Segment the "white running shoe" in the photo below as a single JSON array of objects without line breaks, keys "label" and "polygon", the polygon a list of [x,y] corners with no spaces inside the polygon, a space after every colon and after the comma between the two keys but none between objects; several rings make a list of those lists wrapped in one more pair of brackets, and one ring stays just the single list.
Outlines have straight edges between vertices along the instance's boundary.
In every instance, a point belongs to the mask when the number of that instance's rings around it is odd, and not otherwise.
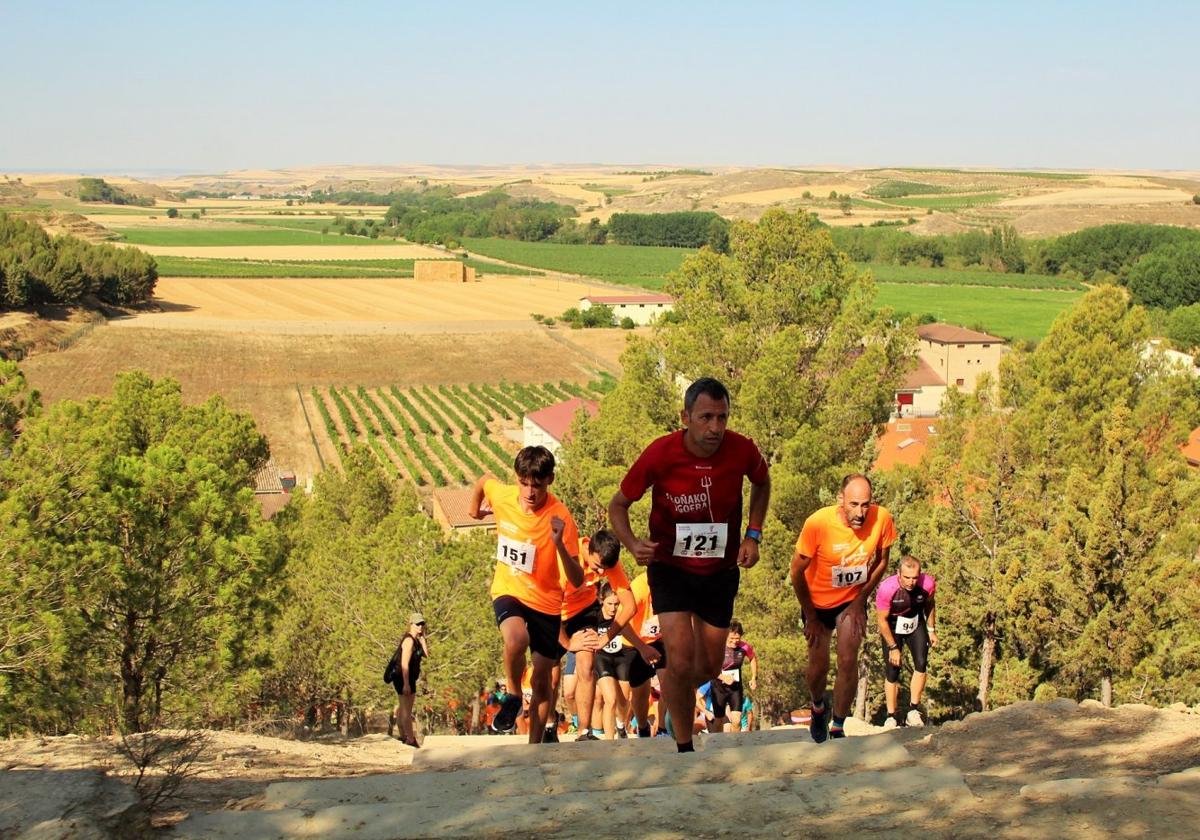
[{"label": "white running shoe", "polygon": [[924,721],[919,710],[915,708],[911,708],[907,714],[906,719],[906,725],[913,727],[920,727],[924,726]]},{"label": "white running shoe", "polygon": [[893,729],[898,727],[898,723],[896,719],[893,715],[888,715],[885,720],[883,724],[883,729],[888,730]]}]

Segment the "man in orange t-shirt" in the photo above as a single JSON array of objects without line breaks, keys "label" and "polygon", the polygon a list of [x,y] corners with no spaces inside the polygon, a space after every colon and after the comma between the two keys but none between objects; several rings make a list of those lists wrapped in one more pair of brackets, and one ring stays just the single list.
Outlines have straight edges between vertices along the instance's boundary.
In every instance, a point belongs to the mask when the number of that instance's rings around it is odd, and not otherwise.
[{"label": "man in orange t-shirt", "polygon": [[[858,474],[844,477],[836,504],[817,510],[804,522],[791,565],[791,580],[801,608],[809,654],[806,678],[813,704],[809,733],[818,744],[828,737],[844,738],[844,722],[857,687],[858,659],[866,625],[866,607],[868,599],[888,567],[889,552],[897,537],[893,519],[886,509],[873,503],[873,488],[868,477]],[[836,629],[838,666],[833,698],[832,721],[825,700],[832,634]]]},{"label": "man in orange t-shirt", "polygon": [[666,667],[665,653],[658,616],[653,607],[647,573],[643,572],[632,579],[631,588],[635,605],[635,613],[623,632],[623,644],[634,648],[638,655],[630,667],[628,682],[631,688],[631,709],[638,726],[638,737],[651,737],[650,716],[651,682],[658,669]]},{"label": "man in orange t-shirt", "polygon": [[531,743],[541,743],[551,707],[551,675],[564,650],[559,644],[560,614],[563,598],[560,571],[575,585],[582,585],[584,572],[572,550],[578,552],[579,534],[566,506],[548,491],[554,479],[555,458],[546,448],[538,446],[521,449],[514,462],[517,485],[505,485],[489,475],[481,476],[473,487],[468,513],[478,520],[493,511],[497,526],[496,566],[491,588],[495,617],[504,642],[504,665],[509,691],[494,722],[497,729],[511,729],[521,711],[521,694],[511,691],[520,686],[527,650],[532,651],[532,666],[529,738]]}]

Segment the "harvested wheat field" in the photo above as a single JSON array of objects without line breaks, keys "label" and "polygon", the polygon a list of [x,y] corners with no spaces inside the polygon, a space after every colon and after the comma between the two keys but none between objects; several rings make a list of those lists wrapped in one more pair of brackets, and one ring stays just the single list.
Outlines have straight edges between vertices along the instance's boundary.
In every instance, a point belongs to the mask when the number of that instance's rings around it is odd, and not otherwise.
[{"label": "harvested wheat field", "polygon": [[169,256],[216,259],[291,260],[399,259],[447,259],[447,253],[443,250],[421,245],[369,245],[357,243],[353,245],[256,245],[234,246],[187,246],[129,245],[125,247],[136,247],[155,256]]},{"label": "harvested wheat field", "polygon": [[1092,205],[1115,206],[1145,204],[1172,203],[1185,204],[1190,203],[1192,195],[1181,190],[1160,187],[1144,188],[1113,187],[1089,187],[1036,194],[1008,200],[1000,204],[1004,207],[1032,207],[1074,205]]},{"label": "harvested wheat field", "polygon": [[477,283],[420,282],[407,278],[324,279],[160,278],[154,299],[164,311],[141,314],[115,322],[124,326],[187,329],[223,329],[214,322],[226,322],[229,329],[277,332],[351,334],[358,332],[484,332],[530,328],[532,311],[559,313],[578,304],[580,298],[596,291],[593,286],[549,277],[494,276]]},{"label": "harvested wheat field", "polygon": [[500,381],[539,382],[565,379],[583,383],[594,377],[597,365],[590,353],[552,339],[546,330],[530,322],[523,332],[481,334],[393,335],[313,335],[301,337],[266,333],[100,328],[66,351],[34,356],[21,363],[26,376],[47,402],[109,395],[116,372],[139,368],[155,378],[167,376],[177,379],[188,402],[200,402],[217,393],[233,406],[251,414],[271,444],[274,462],[295,470],[302,483],[319,469],[295,386],[306,392],[311,386],[348,385],[372,387],[387,385],[492,383]]}]

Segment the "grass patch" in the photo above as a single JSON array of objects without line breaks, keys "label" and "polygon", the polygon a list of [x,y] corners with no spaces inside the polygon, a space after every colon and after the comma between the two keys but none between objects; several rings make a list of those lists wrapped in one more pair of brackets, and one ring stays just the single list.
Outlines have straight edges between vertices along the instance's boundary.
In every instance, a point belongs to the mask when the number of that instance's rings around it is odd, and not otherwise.
[{"label": "grass patch", "polygon": [[603,193],[608,199],[632,193],[634,189],[623,187],[608,186],[597,184],[582,184],[583,189]]},{"label": "grass patch", "polygon": [[864,192],[868,195],[883,199],[894,199],[909,196],[940,194],[955,191],[950,187],[911,181],[893,180],[888,180],[872,186]]},{"label": "grass patch", "polygon": [[903,313],[932,315],[941,321],[968,326],[978,326],[989,332],[1009,339],[1040,340],[1048,331],[1055,318],[1082,296],[1081,292],[1028,290],[1004,288],[980,288],[881,283],[877,287],[877,303]]},{"label": "grass patch", "polygon": [[870,270],[879,283],[899,283],[997,287],[1083,291],[1083,285],[1067,278],[1043,275],[994,272],[990,271],[925,267],[887,264],[859,263],[859,267]]},{"label": "grass patch", "polygon": [[[218,259],[160,256],[155,258],[160,276],[175,277],[286,278],[352,278],[375,277],[413,277],[414,271],[412,259],[329,260],[325,261]],[[496,274],[525,276],[542,274],[537,271],[503,265],[481,260],[470,259],[465,262],[481,274]]]},{"label": "grass patch", "polygon": [[357,246],[388,244],[384,241],[355,236],[325,235],[313,231],[290,229],[234,229],[198,227],[187,227],[187,222],[182,222],[178,228],[130,228],[119,231],[126,242],[137,245],[181,247],[234,246],[276,246],[333,245]]},{"label": "grass patch", "polygon": [[943,211],[955,211],[995,203],[1006,199],[1010,196],[1005,193],[994,193],[960,194],[936,196],[896,198],[889,201],[891,205]]},{"label": "grass patch", "polygon": [[697,252],[691,249],[649,246],[609,245],[569,245],[553,243],[539,243],[493,238],[476,239],[468,237],[462,244],[471,251],[508,262],[550,270],[593,277],[610,282],[638,286],[653,290],[661,290],[665,275],[677,269],[684,259]]}]

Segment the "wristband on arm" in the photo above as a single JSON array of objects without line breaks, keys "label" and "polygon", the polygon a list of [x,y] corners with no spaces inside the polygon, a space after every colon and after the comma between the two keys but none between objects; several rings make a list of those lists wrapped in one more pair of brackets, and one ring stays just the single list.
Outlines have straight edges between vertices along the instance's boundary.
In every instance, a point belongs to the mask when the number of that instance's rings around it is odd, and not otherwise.
[{"label": "wristband on arm", "polygon": [[745,538],[753,539],[760,544],[762,540],[762,530],[757,528],[748,527],[745,532]]}]

